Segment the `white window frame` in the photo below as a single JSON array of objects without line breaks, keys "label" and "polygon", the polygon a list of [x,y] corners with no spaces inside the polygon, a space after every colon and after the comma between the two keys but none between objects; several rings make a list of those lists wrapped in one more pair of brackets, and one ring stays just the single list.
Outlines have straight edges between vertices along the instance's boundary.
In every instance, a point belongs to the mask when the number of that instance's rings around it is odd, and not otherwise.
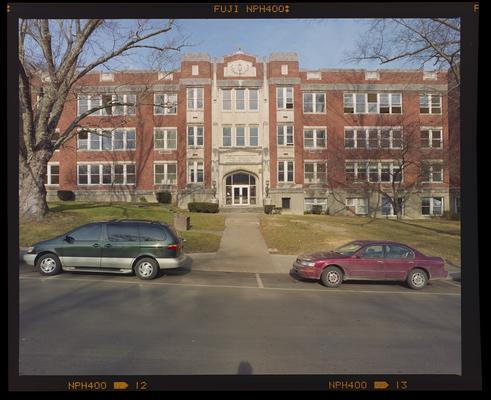
[{"label": "white window frame", "polygon": [[[277,110],[294,110],[294,88],[291,86],[282,86],[276,88],[276,102]],[[290,89],[291,91],[291,98],[292,100],[291,105],[292,103],[291,109],[286,106],[291,103],[287,102],[287,94]],[[280,92],[284,92],[282,94],[282,100],[283,100],[281,104],[279,104],[280,96]]]},{"label": "white window frame", "polygon": [[[443,96],[441,94],[433,93],[420,93],[420,97],[419,110],[420,114],[425,115],[441,115],[443,110],[442,105],[443,99],[442,101]],[[421,112],[421,97],[427,97],[428,99],[428,113],[425,113]],[[438,97],[439,99],[439,107],[433,107],[433,102],[432,104],[433,97]],[[440,112],[433,112],[433,108],[440,108]]]},{"label": "white window frame", "polygon": [[[321,160],[305,160],[304,163],[304,184],[326,184],[327,182],[327,164],[325,161]],[[307,180],[306,174],[307,174],[306,170],[306,166],[307,164],[311,164],[314,166],[313,171],[313,176],[312,180],[308,181]],[[325,169],[325,173],[324,171],[325,177],[323,181],[319,177],[319,173],[318,169],[320,164],[324,165]]]},{"label": "white window frame", "polygon": [[[277,165],[278,170],[277,171],[278,179],[278,183],[295,183],[295,164],[294,160],[278,160]],[[292,163],[292,179],[290,182],[288,179],[288,163]],[[280,179],[280,164],[283,164],[283,169],[284,167],[282,179]]]},{"label": "white window frame", "polygon": [[[176,150],[177,148],[177,127],[154,127],[153,129],[154,143],[154,150]],[[157,133],[162,133],[163,131],[163,135],[164,147],[157,147]],[[174,132],[175,136],[175,147],[169,147],[168,143],[169,139],[169,134],[170,132]]]},{"label": "white window frame", "polygon": [[[303,113],[306,114],[326,114],[327,105],[326,104],[326,93],[324,92],[304,92],[302,97],[303,103]],[[317,95],[322,95],[323,97],[324,110],[322,111],[318,111],[317,108],[317,103],[316,99]],[[306,101],[306,96],[311,96],[312,98],[312,107],[313,111],[306,111],[305,108]]]},{"label": "white window frame", "polygon": [[[304,149],[312,150],[321,149],[326,149],[327,147],[327,127],[315,127],[305,126],[303,129],[303,143]],[[306,131],[313,131],[313,146],[306,146]],[[318,146],[317,141],[321,139],[317,136],[320,131],[324,131],[324,146]]]},{"label": "white window frame", "polygon": [[[395,169],[396,170],[400,168],[396,161],[392,160],[385,160],[381,161],[377,160],[345,160],[345,178],[348,183],[349,181],[347,178],[346,172],[348,163],[354,165],[354,179],[351,183],[377,183],[388,184],[393,182],[394,174]],[[388,181],[382,180],[382,174],[383,166],[387,165],[389,163],[389,172],[390,176]],[[377,166],[377,181],[370,181],[370,167],[375,165]],[[358,172],[361,166],[366,170],[366,179],[362,180],[358,179]],[[404,182],[404,168],[403,168],[400,175],[401,180],[396,182]]]},{"label": "white window frame", "polygon": [[[398,92],[343,92],[343,110],[344,114],[390,114],[401,115],[403,112],[402,97],[402,93]],[[381,94],[389,96],[389,113],[381,113],[380,108],[381,104],[380,97]],[[368,94],[376,94],[377,100],[376,112],[369,112],[368,99]],[[356,101],[356,94],[360,95],[364,95],[365,99],[364,103],[365,105],[363,112],[357,112]],[[347,98],[351,98],[352,106],[353,112],[346,112],[345,109],[347,104],[346,101]],[[400,99],[400,104],[394,104],[392,97],[394,95],[398,95]],[[400,113],[397,113],[392,110],[396,107],[400,107],[401,111]]]},{"label": "white window frame", "polygon": [[[135,100],[133,106],[123,105],[125,106],[111,105],[111,114],[106,114],[106,108],[99,109],[88,115],[89,116],[110,116],[108,117],[127,115],[136,115],[137,99],[136,94],[131,94],[127,93],[123,94],[106,94],[102,93],[98,94],[93,94],[77,93],[77,116],[81,115],[80,108],[80,96],[87,96],[87,103],[88,107],[87,110],[89,110],[95,106],[103,106],[103,96],[111,96],[111,102],[116,101],[119,96],[123,96],[122,103],[129,103],[128,96],[133,96]],[[123,107],[123,112],[120,114],[115,114],[116,107]],[[93,98],[100,97],[100,104],[92,104]],[[130,107],[135,111],[130,114],[128,110]]]},{"label": "white window frame", "polygon": [[[247,147],[248,145],[248,143],[246,135],[246,125],[236,125],[234,128],[234,138],[233,143],[234,147],[240,147],[238,148]],[[238,144],[237,140],[238,136],[238,132],[239,128],[242,128],[243,130],[243,144],[241,145]]]},{"label": "white window frame", "polygon": [[[345,149],[354,150],[381,150],[398,150],[403,149],[404,145],[404,133],[402,127],[398,126],[385,127],[377,126],[344,126],[344,145]],[[382,131],[389,131],[390,134],[389,137],[390,144],[388,148],[381,148],[382,138]],[[374,131],[372,130],[377,130],[377,147],[370,147],[369,135],[369,131]],[[394,147],[394,139],[393,132],[396,131],[401,131],[401,147]],[[364,141],[368,147],[358,147],[358,131],[364,131]],[[346,147],[347,138],[346,137],[347,131],[353,131],[354,135],[352,139],[354,144],[353,147]]]},{"label": "white window frame", "polygon": [[[204,88],[202,87],[188,87],[186,91],[187,96],[187,100],[186,102],[188,111],[197,111],[204,110]],[[197,94],[200,93],[201,97],[201,107],[199,107],[198,101],[200,96]],[[190,104],[190,100],[192,100],[192,103],[190,107]],[[192,97],[190,97],[190,93],[192,93]]]},{"label": "white window frame", "polygon": [[[438,149],[442,149],[443,147],[443,128],[441,127],[421,127],[420,130],[420,144],[421,142],[421,135],[423,131],[429,131],[429,134],[428,138],[429,142],[429,146],[425,147],[424,148],[421,144],[421,148],[427,149],[431,148]],[[439,131],[440,133],[440,146],[438,147],[433,146],[433,131]]]},{"label": "white window frame", "polygon": [[[186,139],[187,147],[190,148],[203,148],[204,146],[204,138],[205,134],[204,129],[204,125],[200,124],[202,125],[187,125],[186,130]],[[190,145],[189,142],[189,128],[193,128],[193,143],[195,144]],[[198,134],[198,128],[201,128],[202,132],[202,144],[197,144],[198,142],[198,138],[200,137]]]},{"label": "white window frame", "polygon": [[[173,161],[155,161],[154,164],[154,170],[153,168],[154,176],[154,185],[177,185],[178,169],[178,167],[177,162]],[[156,174],[157,176],[156,167],[158,166],[164,166],[164,174],[163,172],[165,182],[164,183],[156,181]],[[169,177],[168,166],[171,165],[175,166],[175,182],[169,181],[168,175]]]},{"label": "white window frame", "polygon": [[[46,179],[46,185],[55,186],[59,186],[60,178],[61,174],[60,173],[60,163],[58,162],[50,162],[47,164]],[[52,183],[52,177],[53,175],[50,168],[54,166],[57,166],[58,168],[58,175],[57,173],[58,179],[58,183]]]},{"label": "white window frame", "polygon": [[304,198],[304,211],[312,211],[312,207],[315,205],[321,205],[323,213],[327,210],[327,204],[328,206],[327,200],[329,199],[325,198],[316,198],[311,197],[307,198]]},{"label": "white window frame", "polygon": [[[278,133],[276,134],[277,146],[279,146],[290,147],[295,145],[295,132],[294,125],[292,124],[278,124],[276,132]],[[291,143],[288,143],[288,127],[291,127],[292,131],[291,138]],[[279,139],[280,135],[283,138],[283,144],[279,144]],[[281,134],[279,134],[279,133],[280,128],[282,130]]]},{"label": "white window frame", "polygon": [[[187,165],[187,180],[188,184],[204,184],[205,179],[204,160],[188,160]],[[198,172],[200,168],[199,167],[201,165],[203,181],[198,181]],[[193,170],[195,179],[194,182],[191,178],[191,173]]]},{"label": "white window frame", "polygon": [[[178,97],[178,93],[174,92],[164,92],[160,93],[154,93],[154,115],[176,115],[177,113]],[[163,96],[164,102],[158,102],[157,97],[161,97],[159,96]],[[171,95],[176,100],[174,101],[170,100]],[[169,107],[172,103],[173,107]],[[175,109],[175,112],[172,110]]]},{"label": "white window frame", "polygon": [[[426,196],[421,198],[421,215],[426,217],[427,215],[428,217],[435,216],[442,216],[444,212],[444,197],[442,196],[434,196],[426,197]],[[441,201],[441,213],[437,214],[434,213],[434,200],[436,199],[440,199]],[[423,200],[424,200],[429,198],[430,202],[429,209],[429,214],[423,214]]]},{"label": "white window frame", "polygon": [[[345,204],[347,208],[353,207],[356,215],[368,215],[369,207],[369,199],[366,197],[347,197],[345,200]],[[362,199],[365,203],[364,205],[360,204]],[[363,210],[367,211],[365,212],[361,211]]]},{"label": "white window frame", "polygon": [[[259,125],[248,125],[247,130],[247,143],[249,147],[256,147],[260,146],[260,138]],[[257,130],[257,144],[251,144],[251,136],[250,131],[251,133],[251,128],[256,128]]]},{"label": "white window frame", "polygon": [[[136,185],[136,163],[127,161],[121,162],[108,162],[95,161],[91,162],[77,162],[77,186],[99,186],[122,185]],[[115,165],[123,165],[123,183],[114,183],[115,175]],[[111,165],[111,183],[103,183],[103,166],[108,166],[106,165]],[[127,170],[128,165],[135,165],[135,183],[128,183],[127,178],[128,175]],[[99,168],[99,183],[92,183],[91,180],[92,171],[91,170],[93,165],[97,165]],[[82,166],[87,166],[87,183],[80,183],[80,178],[79,167]]]},{"label": "white window frame", "polygon": [[[222,112],[235,112],[239,113],[246,112],[259,112],[259,88],[222,88],[221,91],[221,106]],[[245,108],[239,109],[237,107],[237,94],[238,90],[243,91],[244,95],[243,102]],[[255,91],[257,95],[256,98],[256,108],[251,108],[251,92]],[[228,109],[225,108],[225,92],[230,92],[230,108]]]},{"label": "white window frame", "polygon": [[[422,183],[443,183],[444,181],[444,173],[443,160],[427,160],[424,162],[428,164],[429,172],[429,180],[422,180]],[[437,181],[434,181],[433,178],[434,168],[435,164],[440,166],[441,180]]]},{"label": "white window frame", "polygon": [[[126,127],[124,128],[95,128],[79,129],[77,135],[77,151],[85,152],[88,151],[136,151],[136,128],[132,127]],[[114,136],[116,131],[123,131],[123,148],[119,149],[114,149]],[[111,132],[111,149],[104,149],[102,145],[104,140],[102,139],[104,131]],[[86,131],[87,135],[87,148],[82,150],[79,146],[79,135],[82,131]],[[135,148],[128,148],[128,131],[135,131]],[[98,136],[99,148],[95,149],[90,148],[90,144],[92,141],[92,135]]]},{"label": "white window frame", "polygon": [[[233,94],[234,90],[231,88],[225,88],[221,89],[221,96],[222,112],[230,112],[234,111],[234,105]],[[227,93],[225,92],[230,93],[229,104],[230,108],[226,109],[225,106],[225,97],[224,93]]]}]

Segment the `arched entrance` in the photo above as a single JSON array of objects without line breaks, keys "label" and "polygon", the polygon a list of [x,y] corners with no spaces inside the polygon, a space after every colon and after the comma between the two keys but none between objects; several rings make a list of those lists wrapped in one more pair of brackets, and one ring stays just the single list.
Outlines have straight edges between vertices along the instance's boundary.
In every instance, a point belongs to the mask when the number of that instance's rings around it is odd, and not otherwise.
[{"label": "arched entrance", "polygon": [[254,175],[244,172],[235,172],[226,177],[225,182],[225,204],[229,206],[240,206],[257,205],[256,178]]}]

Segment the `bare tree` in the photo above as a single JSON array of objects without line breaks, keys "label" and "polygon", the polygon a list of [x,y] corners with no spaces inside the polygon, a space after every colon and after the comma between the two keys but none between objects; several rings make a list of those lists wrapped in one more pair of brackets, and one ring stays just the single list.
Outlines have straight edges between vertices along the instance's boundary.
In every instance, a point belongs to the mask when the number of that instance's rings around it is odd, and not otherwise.
[{"label": "bare tree", "polygon": [[377,61],[381,64],[387,64],[396,60],[405,61],[414,65],[418,65],[422,68],[428,63],[433,65],[437,69],[449,69],[458,87],[460,83],[460,73],[458,68],[460,61],[460,32],[461,26],[459,18],[430,18],[424,19],[418,18],[410,19],[394,18],[392,19],[376,19],[371,21],[367,31],[358,42],[355,49],[347,54],[346,60],[354,62]]},{"label": "bare tree", "polygon": [[[44,183],[48,162],[55,150],[72,138],[86,117],[101,109],[114,105],[129,105],[117,101],[111,104],[104,104],[91,108],[74,118],[63,132],[55,132],[68,97],[76,84],[88,73],[97,68],[111,69],[112,61],[135,55],[141,48],[155,52],[154,60],[162,61],[165,57],[180,50],[186,44],[164,39],[164,34],[172,30],[176,21],[170,20],[154,25],[146,20],[135,20],[133,25],[119,25],[117,21],[95,19],[91,20],[21,20],[19,30],[19,90],[21,114],[21,125],[19,137],[19,200],[20,218],[25,219],[41,219],[48,213]],[[41,95],[35,102],[34,89]]]}]

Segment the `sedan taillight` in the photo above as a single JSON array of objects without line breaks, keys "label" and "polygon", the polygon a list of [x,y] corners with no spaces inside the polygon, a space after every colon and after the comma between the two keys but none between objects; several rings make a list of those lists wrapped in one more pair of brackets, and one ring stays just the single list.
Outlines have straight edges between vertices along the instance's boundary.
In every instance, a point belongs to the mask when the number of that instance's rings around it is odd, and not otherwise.
[{"label": "sedan taillight", "polygon": [[172,245],[168,245],[167,248],[170,250],[176,250],[178,249],[178,245],[176,244],[170,244]]}]

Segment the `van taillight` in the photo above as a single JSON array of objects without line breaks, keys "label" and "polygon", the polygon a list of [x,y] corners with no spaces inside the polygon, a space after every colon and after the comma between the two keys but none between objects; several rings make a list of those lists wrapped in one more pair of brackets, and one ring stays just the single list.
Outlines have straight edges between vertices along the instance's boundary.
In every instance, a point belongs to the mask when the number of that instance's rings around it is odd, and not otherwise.
[{"label": "van taillight", "polygon": [[176,250],[178,249],[178,245],[176,244],[170,244],[172,245],[168,245],[167,248],[170,250]]}]

